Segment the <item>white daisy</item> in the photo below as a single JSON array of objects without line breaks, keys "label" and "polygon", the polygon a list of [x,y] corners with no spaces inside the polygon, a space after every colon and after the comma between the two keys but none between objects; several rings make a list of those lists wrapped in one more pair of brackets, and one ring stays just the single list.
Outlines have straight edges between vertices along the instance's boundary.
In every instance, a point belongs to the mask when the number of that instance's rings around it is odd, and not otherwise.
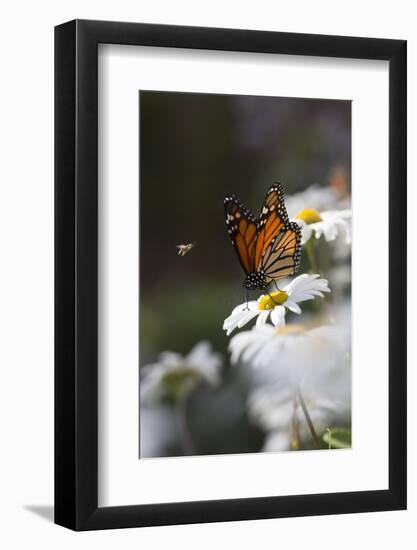
[{"label": "white daisy", "polygon": [[298,448],[301,441],[312,443],[312,432],[307,422],[307,417],[301,402],[301,398],[315,432],[314,439],[319,438],[326,428],[332,425],[350,425],[351,374],[344,334],[337,326],[323,326],[310,331],[299,325],[289,325],[277,329],[268,325],[264,327],[242,332],[232,338],[229,347],[232,353],[232,362],[242,361],[256,368],[250,369],[251,379],[256,389],[252,391],[248,403],[249,415],[267,434],[263,451],[280,451]]},{"label": "white daisy", "polygon": [[241,304],[234,308],[230,316],[224,320],[223,328],[229,336],[236,328],[241,328],[257,316],[256,327],[264,326],[269,317],[272,323],[277,327],[285,325],[285,314],[287,309],[297,314],[301,314],[301,309],[298,304],[304,301],[311,300],[317,297],[323,297],[323,292],[330,292],[327,279],[322,279],[318,274],[302,274],[283,287],[283,289],[262,295],[258,300]]},{"label": "white daisy", "polygon": [[296,213],[303,209],[307,205],[319,211],[333,210],[340,207],[339,199],[339,195],[336,190],[328,186],[321,186],[314,184],[303,191],[287,196],[285,200],[287,210],[290,217],[294,217]]},{"label": "white daisy", "polygon": [[295,385],[312,381],[316,384],[320,382],[320,376],[327,375],[336,365],[343,364],[346,351],[343,335],[337,327],[327,325],[312,329],[308,329],[301,325],[291,324],[277,328],[269,324],[264,326],[247,331],[243,331],[232,337],[229,343],[229,349],[232,363],[241,362],[263,370],[258,375],[258,384],[261,380],[270,384],[279,377],[281,383],[284,376],[286,384]]},{"label": "white daisy", "polygon": [[350,221],[352,213],[350,209],[340,210],[332,210],[320,212],[312,208],[304,208],[293,217],[293,221],[297,222],[301,229],[302,235],[302,244],[306,243],[313,234],[317,240],[323,235],[327,242],[334,241],[340,233],[344,236],[346,244],[350,244],[351,239],[350,230]]},{"label": "white daisy", "polygon": [[212,386],[218,385],[220,381],[220,371],[222,364],[222,359],[220,354],[213,352],[209,343],[204,340],[195,345],[189,353],[185,356],[169,351],[161,353],[156,363],[147,365],[141,368],[140,394],[142,404],[150,404],[167,397],[175,400],[184,398],[201,382],[205,382]]}]

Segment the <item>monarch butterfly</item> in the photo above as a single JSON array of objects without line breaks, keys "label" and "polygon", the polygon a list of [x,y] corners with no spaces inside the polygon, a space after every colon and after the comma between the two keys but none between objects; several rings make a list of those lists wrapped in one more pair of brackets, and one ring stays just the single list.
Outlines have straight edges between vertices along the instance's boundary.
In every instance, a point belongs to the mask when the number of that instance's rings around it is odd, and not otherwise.
[{"label": "monarch butterfly", "polygon": [[272,281],[276,281],[295,273],[299,267],[301,252],[301,232],[297,223],[289,221],[284,201],[283,189],[281,183],[274,183],[269,189],[264,200],[261,212],[258,219],[238,201],[234,194],[227,195],[224,200],[224,207],[227,229],[241,265],[246,274],[243,285],[246,290],[264,290]]}]

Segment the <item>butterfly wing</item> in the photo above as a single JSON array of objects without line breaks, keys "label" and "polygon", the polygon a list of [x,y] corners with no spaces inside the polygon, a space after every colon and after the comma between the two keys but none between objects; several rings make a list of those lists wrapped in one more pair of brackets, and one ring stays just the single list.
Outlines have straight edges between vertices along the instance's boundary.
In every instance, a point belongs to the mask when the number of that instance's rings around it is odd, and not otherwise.
[{"label": "butterfly wing", "polygon": [[297,270],[299,266],[301,254],[301,232],[300,228],[296,222],[290,222],[282,228],[271,242],[261,259],[261,267],[265,272],[267,285],[271,282],[294,274]]},{"label": "butterfly wing", "polygon": [[235,196],[232,194],[226,196],[224,202],[224,207],[227,229],[233,245],[235,249],[242,267],[246,273],[250,273],[254,271],[255,267],[255,249],[257,226],[256,221],[252,213],[239,202]]},{"label": "butterfly wing", "polygon": [[255,266],[258,271],[261,266],[262,258],[272,241],[285,226],[289,224],[288,215],[285,206],[282,185],[279,183],[274,183],[269,189],[265,197],[257,226],[257,236],[255,250]]},{"label": "butterfly wing", "polygon": [[241,264],[246,274],[262,270],[265,274],[267,283],[292,275],[297,271],[300,262],[301,252],[301,232],[297,223],[289,221],[284,201],[283,189],[280,183],[274,183],[267,192],[258,221],[254,218],[253,214],[240,203],[233,194],[226,196],[224,203],[227,228]]}]

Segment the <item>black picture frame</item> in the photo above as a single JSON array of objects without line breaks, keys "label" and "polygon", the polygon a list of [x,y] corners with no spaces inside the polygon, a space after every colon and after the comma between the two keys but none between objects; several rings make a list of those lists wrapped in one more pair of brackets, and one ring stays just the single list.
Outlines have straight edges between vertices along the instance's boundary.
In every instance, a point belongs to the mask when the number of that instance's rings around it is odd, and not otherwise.
[{"label": "black picture frame", "polygon": [[[55,27],[55,523],[76,530],[85,530],[269,518],[394,510],[406,509],[406,45],[406,40],[396,40],[210,28],[204,28],[96,21],[74,20]],[[98,45],[103,43],[345,58],[384,60],[389,62],[389,379],[389,489],[329,494],[313,494],[112,507],[98,507],[98,352],[97,348],[98,304],[97,280],[98,270]]]}]

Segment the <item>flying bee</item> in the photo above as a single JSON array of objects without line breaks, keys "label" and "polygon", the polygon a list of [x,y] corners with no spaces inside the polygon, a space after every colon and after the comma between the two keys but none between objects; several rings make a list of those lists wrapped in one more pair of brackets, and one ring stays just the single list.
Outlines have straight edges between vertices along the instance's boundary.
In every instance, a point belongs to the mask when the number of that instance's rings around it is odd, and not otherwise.
[{"label": "flying bee", "polygon": [[177,250],[177,254],[180,256],[184,256],[189,252],[190,252],[195,245],[196,244],[194,241],[193,243],[183,244],[176,245]]}]

